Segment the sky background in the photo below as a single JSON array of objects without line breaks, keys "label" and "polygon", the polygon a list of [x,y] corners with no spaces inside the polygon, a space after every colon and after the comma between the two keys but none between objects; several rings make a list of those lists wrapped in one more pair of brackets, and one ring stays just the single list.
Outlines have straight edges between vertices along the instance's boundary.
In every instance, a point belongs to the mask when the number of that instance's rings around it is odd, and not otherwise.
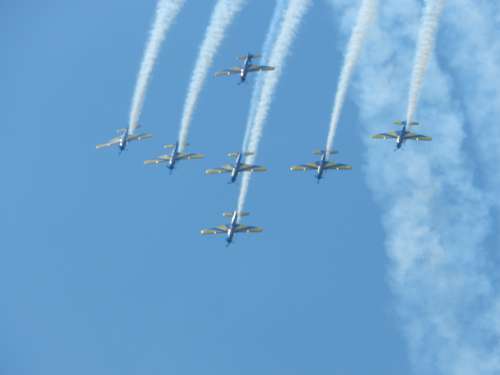
[{"label": "sky background", "polygon": [[[366,181],[366,128],[361,127],[356,104],[348,97],[336,137],[337,161],[354,165],[351,172],[330,174],[317,186],[311,174],[289,173],[289,165],[313,161],[312,149],[324,146],[346,35],[341,32],[341,21],[326,1],[316,1],[304,19],[278,88],[260,147],[258,163],[267,166],[270,172],[253,176],[246,206],[251,213],[243,222],[264,227],[263,234],[241,236],[227,249],[222,238],[199,236],[199,229],[225,223],[221,213],[235,208],[239,185],[227,185],[227,176],[203,176],[203,170],[229,162],[226,153],[240,149],[255,76],[239,87],[236,79],[207,79],[190,129],[190,151],[206,153],[206,159],[181,163],[172,176],[163,167],[143,166],[143,160],[162,153],[161,144],[175,142],[190,74],[215,1],[187,1],[164,43],[145,102],[141,124],[155,138],[132,145],[120,156],[116,149],[96,150],[94,145],[111,139],[117,128],[126,127],[135,81],[156,1],[34,1],[0,2],[0,40],[5,49],[0,64],[0,98],[5,115],[1,155],[3,170],[0,224],[2,230],[0,260],[0,373],[5,374],[191,374],[364,374],[406,374],[411,370],[395,297],[390,286],[382,211]],[[260,51],[275,2],[254,0],[236,18],[216,57],[212,71],[233,66],[237,55]],[[391,130],[389,122],[405,114],[403,106],[385,123],[373,124],[373,132]],[[406,91],[394,94],[405,97]]]}]

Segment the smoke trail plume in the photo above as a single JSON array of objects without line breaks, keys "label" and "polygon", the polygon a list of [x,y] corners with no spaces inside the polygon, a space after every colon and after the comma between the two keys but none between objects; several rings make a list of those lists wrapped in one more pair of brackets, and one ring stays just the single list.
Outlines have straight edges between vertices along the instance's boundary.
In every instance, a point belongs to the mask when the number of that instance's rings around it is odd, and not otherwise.
[{"label": "smoke trail plume", "polygon": [[201,45],[192,75],[185,102],[179,135],[179,148],[181,152],[185,147],[193,114],[208,73],[216,53],[225,36],[226,29],[229,27],[235,16],[241,9],[245,1],[243,0],[218,0],[212,13],[211,19],[206,31],[205,37]]},{"label": "smoke trail plume", "polygon": [[[426,128],[433,136],[435,141],[427,145],[408,144],[403,154],[394,157],[392,151],[371,140],[366,141],[367,180],[384,212],[384,228],[386,232],[386,246],[390,264],[391,285],[397,300],[397,309],[402,321],[415,374],[466,375],[491,375],[500,373],[500,302],[496,272],[498,258],[489,255],[486,247],[498,247],[488,241],[491,220],[488,213],[491,208],[482,190],[476,186],[477,181],[464,146],[465,134],[463,115],[455,100],[448,75],[442,71],[435,60],[430,59],[428,78],[423,92],[420,114],[424,122],[440,125]],[[407,83],[405,65],[413,53],[407,36],[412,34],[415,28],[414,21],[419,10],[419,0],[386,0],[376,27],[367,44],[367,52],[359,66],[360,74],[357,99],[363,124],[368,124],[366,132],[373,132],[373,123],[382,123],[393,116],[395,109],[404,105],[398,93],[403,91]],[[331,0],[340,8],[347,6],[344,0]]]},{"label": "smoke trail plume", "polygon": [[[278,27],[283,16],[283,12],[285,8],[286,0],[276,0],[276,3],[271,22],[262,49],[262,59],[263,63],[266,63],[269,57],[273,43],[277,37]],[[252,94],[249,113],[247,119],[247,123],[243,142],[242,146],[242,150],[246,150],[251,127],[255,115],[257,103],[262,89],[263,77],[261,74],[257,74],[255,85]]]},{"label": "smoke trail plume", "polygon": [[343,105],[344,105],[346,94],[353,71],[359,57],[365,37],[375,14],[377,5],[377,0],[363,0],[348,44],[346,53],[344,58],[344,62],[337,87],[331,120],[325,149],[327,153],[332,150],[335,135]]},{"label": "smoke trail plume", "polygon": [[[263,134],[263,128],[268,115],[276,87],[281,75],[285,60],[289,53],[291,45],[294,40],[301,22],[309,7],[311,0],[290,0],[284,14],[283,19],[279,33],[273,46],[269,61],[269,64],[276,67],[275,71],[265,75],[262,88],[249,138],[247,150],[254,153],[246,159],[246,162],[251,164],[255,162],[258,150],[258,146]],[[248,190],[250,178],[251,175],[247,173],[243,175],[238,202],[238,210],[242,212]]]},{"label": "smoke trail plume", "polygon": [[419,98],[426,69],[428,65],[429,59],[434,47],[435,38],[439,23],[439,18],[446,0],[430,0],[426,2],[418,39],[417,48],[413,68],[410,84],[409,95],[406,120],[409,125],[413,121]]},{"label": "smoke trail plume", "polygon": [[500,184],[500,172],[498,168],[500,161],[500,127],[494,125],[500,115],[500,81],[499,77],[500,67],[500,41],[498,37],[498,28],[500,24],[500,4],[493,2],[476,2],[472,0],[457,0],[450,3],[446,13],[447,17],[443,19],[444,24],[450,28],[449,37],[446,41],[449,66],[453,74],[457,93],[465,109],[468,121],[471,127],[471,144],[476,145],[481,167],[477,171],[486,182],[488,190],[491,194],[492,203],[500,205],[497,195]]},{"label": "smoke trail plume", "polygon": [[152,73],[156,61],[163,41],[170,27],[184,4],[184,0],[159,0],[157,4],[154,22],[152,26],[147,44],[143,57],[137,79],[132,101],[129,119],[129,132],[133,133],[138,126],[138,122],[144,102],[147,89]]}]

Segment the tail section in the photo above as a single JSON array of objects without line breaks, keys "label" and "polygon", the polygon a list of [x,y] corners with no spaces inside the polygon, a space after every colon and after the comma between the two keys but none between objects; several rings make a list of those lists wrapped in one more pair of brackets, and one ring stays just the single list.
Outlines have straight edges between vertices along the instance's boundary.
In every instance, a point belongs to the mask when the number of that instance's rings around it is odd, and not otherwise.
[{"label": "tail section", "polygon": [[231,212],[223,212],[223,216],[226,217],[233,217],[233,216],[236,212],[240,218],[241,217],[249,216],[250,213],[248,212],[240,211],[242,212],[233,211]]},{"label": "tail section", "polygon": [[243,61],[248,58],[252,59],[256,59],[261,57],[261,54],[254,54],[248,53],[247,55],[243,55],[238,57],[237,59],[241,61]]},{"label": "tail section", "polygon": [[[396,125],[402,126],[406,125],[406,121],[397,120],[397,121],[392,122]],[[417,126],[420,124],[417,122],[412,121],[411,123],[410,121],[410,126]]]},{"label": "tail section", "polygon": [[324,153],[328,153],[328,155],[338,154],[338,151],[336,150],[331,150],[327,152],[328,151],[324,150],[317,149],[313,151],[313,155],[317,155],[320,156],[324,154]]},{"label": "tail section", "polygon": [[254,155],[254,152],[231,152],[227,154],[228,157],[233,158],[237,158],[240,153],[243,156],[247,156]]}]

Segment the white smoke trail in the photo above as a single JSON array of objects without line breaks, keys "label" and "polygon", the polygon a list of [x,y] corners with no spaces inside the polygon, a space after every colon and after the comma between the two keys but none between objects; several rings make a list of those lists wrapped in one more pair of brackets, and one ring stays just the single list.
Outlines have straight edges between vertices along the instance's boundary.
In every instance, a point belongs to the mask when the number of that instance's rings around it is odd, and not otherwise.
[{"label": "white smoke trail", "polygon": [[137,79],[132,101],[129,119],[129,132],[132,134],[138,126],[138,122],[143,106],[147,89],[152,73],[156,61],[163,41],[170,27],[184,4],[184,0],[159,0],[157,4],[154,22],[152,26],[147,44],[143,57]]},{"label": "white smoke trail", "polygon": [[[466,111],[472,134],[471,144],[476,145],[482,168],[478,169],[477,173],[485,172],[482,177],[486,183],[491,194],[492,203],[500,204],[497,198],[500,181],[500,171],[498,167],[500,163],[500,127],[493,125],[500,116],[500,41],[498,37],[498,29],[500,25],[500,4],[495,2],[476,2],[472,0],[457,0],[450,3],[443,21],[451,30],[446,42],[449,47],[447,53],[449,66],[453,73],[455,81],[457,94],[460,98]],[[493,18],[496,13],[498,18]]]},{"label": "white smoke trail", "polygon": [[225,36],[226,29],[229,27],[235,16],[241,9],[245,1],[243,0],[218,0],[212,13],[210,21],[205,34],[205,37],[201,45],[192,75],[184,107],[179,134],[179,148],[181,152],[185,147],[193,114],[202,89],[216,53]]},{"label": "white smoke trail", "polygon": [[[262,49],[262,61],[265,65],[269,57],[273,43],[276,38],[279,24],[282,19],[286,3],[286,0],[276,0],[276,3],[271,22]],[[245,132],[242,146],[242,150],[246,150],[251,128],[255,115],[258,100],[262,89],[263,79],[263,74],[257,74],[255,85],[252,94]]]},{"label": "white smoke trail", "polygon": [[[482,190],[477,188],[472,166],[464,150],[465,132],[462,115],[456,106],[449,83],[449,77],[443,73],[435,61],[431,59],[427,80],[423,93],[420,113],[423,119],[430,119],[439,126],[427,128],[435,139],[430,145],[405,145],[404,154],[394,156],[392,151],[370,139],[366,141],[368,182],[384,210],[387,252],[390,260],[392,286],[398,300],[398,311],[403,319],[405,335],[408,341],[415,374],[491,375],[500,373],[500,301],[494,263],[485,250],[490,222],[488,212],[490,208]],[[360,64],[359,93],[358,102],[363,123],[370,124],[366,132],[374,132],[372,123],[382,123],[393,116],[394,109],[404,105],[397,94],[405,89],[407,73],[404,68],[412,53],[407,35],[411,35],[419,6],[419,0],[386,0],[379,21],[367,44],[367,53]],[[331,0],[340,7],[345,6],[345,0]]]},{"label": "white smoke trail", "polygon": [[414,120],[414,116],[416,111],[424,77],[431,54],[434,48],[435,37],[439,23],[439,18],[446,0],[430,0],[426,2],[421,25],[420,27],[416,53],[413,68],[410,84],[409,95],[406,120],[409,125]]},{"label": "white smoke trail", "polygon": [[348,43],[347,50],[345,54],[344,61],[336,91],[331,120],[325,149],[327,153],[332,151],[333,144],[340,116],[345,100],[348,87],[355,66],[359,57],[364,40],[370,25],[375,15],[377,6],[377,0],[363,0],[360,7],[355,25]]},{"label": "white smoke trail", "polygon": [[[255,162],[258,150],[258,146],[263,134],[263,128],[268,115],[276,87],[281,75],[284,63],[290,51],[291,44],[294,40],[301,22],[309,7],[311,0],[290,0],[284,14],[280,30],[273,47],[269,61],[269,65],[277,67],[274,71],[265,75],[261,92],[253,124],[250,133],[247,150],[254,153],[246,159],[246,162],[251,164]],[[251,173],[243,175],[238,202],[238,211],[243,211],[244,204],[248,190]]]}]

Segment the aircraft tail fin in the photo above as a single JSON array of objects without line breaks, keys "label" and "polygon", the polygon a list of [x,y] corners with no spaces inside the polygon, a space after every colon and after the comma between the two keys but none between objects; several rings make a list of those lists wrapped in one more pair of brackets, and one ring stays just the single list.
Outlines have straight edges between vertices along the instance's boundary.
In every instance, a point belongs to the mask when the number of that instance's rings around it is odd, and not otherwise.
[{"label": "aircraft tail fin", "polygon": [[[223,212],[223,216],[226,217],[232,217],[236,211],[233,211],[229,212]],[[242,212],[237,212],[238,216],[241,217],[249,216],[249,212],[241,211]]]},{"label": "aircraft tail fin", "polygon": [[261,54],[254,54],[248,53],[247,55],[243,55],[238,57],[237,59],[241,61],[244,61],[247,57],[251,59],[256,59],[261,57]]},{"label": "aircraft tail fin", "polygon": [[[405,121],[398,120],[393,122],[395,125],[404,126],[406,123],[406,121]],[[409,123],[411,124],[409,125],[413,126],[417,126],[420,124],[417,122],[413,121]]]},{"label": "aircraft tail fin", "polygon": [[327,152],[328,151],[317,149],[313,151],[313,155],[318,155],[318,156],[322,155],[326,152],[328,153],[328,155],[338,154],[338,151],[333,149]]},{"label": "aircraft tail fin", "polygon": [[[175,148],[176,146],[175,142],[174,144],[166,144],[162,147],[167,148]],[[185,143],[185,146],[189,146],[189,143]]]},{"label": "aircraft tail fin", "polygon": [[242,156],[247,156],[254,155],[254,152],[231,152],[227,154],[227,156],[233,158],[237,158],[239,154],[244,155]]}]

